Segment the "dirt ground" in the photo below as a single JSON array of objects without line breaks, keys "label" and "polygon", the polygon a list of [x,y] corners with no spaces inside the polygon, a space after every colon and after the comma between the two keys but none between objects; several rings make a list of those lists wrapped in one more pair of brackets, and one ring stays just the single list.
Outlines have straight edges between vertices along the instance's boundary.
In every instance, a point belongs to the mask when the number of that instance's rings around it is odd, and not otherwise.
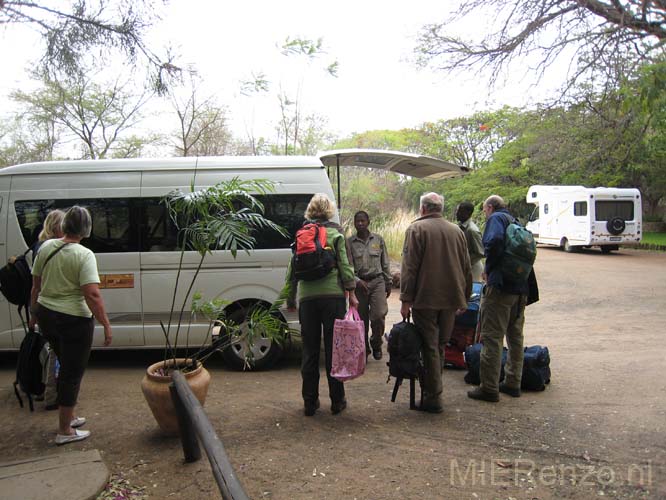
[{"label": "dirt ground", "polygon": [[[664,326],[666,322],[666,254],[629,250],[602,256],[598,250],[572,254],[541,247],[536,265],[542,300],[526,309],[525,345],[546,344],[551,352],[552,384],[542,393],[524,393],[520,400],[503,396],[498,405],[468,400],[462,370],[446,370],[444,377],[445,412],[438,416],[408,410],[408,387],[402,387],[396,403],[390,402],[392,384],[386,384],[386,361],[370,361],[364,376],[347,384],[348,409],[338,416],[330,415],[324,378],[321,383],[322,408],[313,419],[302,416],[298,351],[294,352],[272,371],[240,373],[227,370],[219,360],[207,364],[213,378],[205,407],[250,498],[285,499],[401,499],[410,498],[537,499],[562,498],[666,498],[666,396]],[[115,352],[94,354],[83,382],[78,413],[89,418],[90,440],[55,449],[56,414],[39,409],[32,414],[18,407],[11,388],[14,359],[6,356],[0,359],[0,413],[3,424],[0,455],[9,460],[66,450],[99,449],[112,473],[120,473],[149,498],[220,498],[206,458],[194,464],[183,464],[179,440],[161,436],[141,393],[140,384],[146,366],[155,360],[156,354]],[[389,326],[399,318],[396,290],[390,300]]]}]

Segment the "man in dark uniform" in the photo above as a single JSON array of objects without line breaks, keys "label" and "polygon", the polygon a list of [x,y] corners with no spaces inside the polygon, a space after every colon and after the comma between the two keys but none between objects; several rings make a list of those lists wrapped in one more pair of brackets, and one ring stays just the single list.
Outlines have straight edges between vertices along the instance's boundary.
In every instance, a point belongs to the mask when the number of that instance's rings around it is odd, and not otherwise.
[{"label": "man in dark uniform", "polygon": [[[370,220],[366,211],[358,211],[354,217],[354,224],[357,234],[348,238],[348,246],[351,250],[351,258],[356,277],[356,296],[359,302],[359,313],[365,324],[366,348],[367,356],[372,350],[373,358],[379,361],[382,357],[382,341],[385,329],[385,318],[388,312],[387,298],[391,295],[391,286],[389,259],[385,243],[381,236],[369,231]],[[371,337],[368,342],[369,329],[373,330]]]},{"label": "man in dark uniform", "polygon": [[471,218],[474,210],[473,204],[469,202],[461,202],[456,209],[456,218],[459,222],[459,226],[465,235],[469,252],[472,269],[472,277],[474,282],[481,282],[482,278],[483,266],[484,248],[482,242],[482,235],[478,227]]}]

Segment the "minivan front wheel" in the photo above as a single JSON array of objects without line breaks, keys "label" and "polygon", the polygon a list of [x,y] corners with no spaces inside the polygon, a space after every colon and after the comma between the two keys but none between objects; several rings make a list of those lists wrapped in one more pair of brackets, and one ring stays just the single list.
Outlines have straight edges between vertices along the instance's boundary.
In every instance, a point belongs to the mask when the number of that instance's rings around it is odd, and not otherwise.
[{"label": "minivan front wheel", "polygon": [[[241,338],[242,336],[233,336],[229,339],[229,334],[220,331],[220,336],[227,336],[226,346],[221,352],[223,358],[226,364],[231,368],[235,370],[264,370],[269,368],[282,356],[282,347],[275,342],[263,337],[255,338],[251,347],[247,341]],[[241,332],[247,331],[249,327],[248,316],[251,310],[251,306],[247,306],[236,309],[228,315],[228,319],[239,325]]]}]

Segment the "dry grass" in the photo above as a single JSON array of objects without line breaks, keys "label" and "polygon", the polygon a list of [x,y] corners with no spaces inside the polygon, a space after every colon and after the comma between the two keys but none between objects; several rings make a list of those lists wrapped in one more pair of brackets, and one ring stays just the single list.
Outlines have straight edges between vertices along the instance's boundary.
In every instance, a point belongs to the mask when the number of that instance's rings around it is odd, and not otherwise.
[{"label": "dry grass", "polygon": [[393,213],[391,217],[382,221],[378,221],[372,225],[371,230],[383,237],[386,243],[390,259],[394,261],[400,261],[404,239],[405,232],[410,223],[417,218],[417,213],[401,209]]}]

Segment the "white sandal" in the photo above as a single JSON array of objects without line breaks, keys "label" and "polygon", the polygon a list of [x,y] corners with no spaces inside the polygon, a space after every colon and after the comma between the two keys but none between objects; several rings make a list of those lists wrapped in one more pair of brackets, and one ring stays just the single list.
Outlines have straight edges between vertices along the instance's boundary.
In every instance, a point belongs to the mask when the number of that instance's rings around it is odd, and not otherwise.
[{"label": "white sandal", "polygon": [[90,431],[84,430],[74,429],[74,433],[70,435],[65,435],[57,434],[55,441],[56,445],[62,445],[77,441],[83,440],[90,436]]},{"label": "white sandal", "polygon": [[86,418],[84,417],[76,417],[71,421],[70,426],[73,428],[77,428],[83,426],[86,422]]}]

